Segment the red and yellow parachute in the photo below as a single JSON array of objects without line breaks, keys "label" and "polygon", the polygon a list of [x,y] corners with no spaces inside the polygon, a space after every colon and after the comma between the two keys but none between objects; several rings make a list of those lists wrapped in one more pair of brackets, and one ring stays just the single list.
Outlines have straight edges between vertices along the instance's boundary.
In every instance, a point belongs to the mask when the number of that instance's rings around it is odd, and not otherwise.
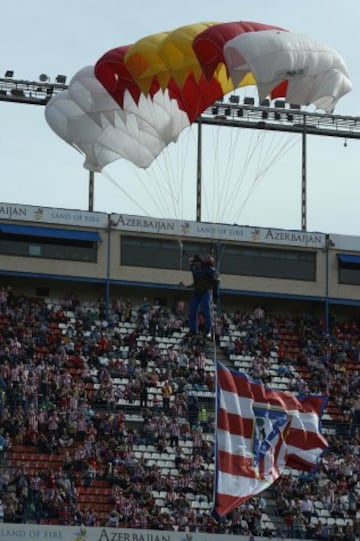
[{"label": "red and yellow parachute", "polygon": [[182,131],[197,119],[207,107],[234,89],[248,85],[256,85],[260,101],[267,97],[273,98],[280,97],[293,104],[310,105],[327,112],[332,112],[338,100],[351,89],[350,77],[344,61],[336,51],[305,36],[273,26],[252,22],[231,22],[227,23],[199,23],[144,37],[131,45],[115,48],[106,53],[92,66],[85,67],[74,75],[67,90],[53,96],[45,108],[45,116],[52,129],[67,142],[85,155],[85,168],[99,172],[108,164],[122,157],[142,168],[147,168],[169,143],[175,142]]}]

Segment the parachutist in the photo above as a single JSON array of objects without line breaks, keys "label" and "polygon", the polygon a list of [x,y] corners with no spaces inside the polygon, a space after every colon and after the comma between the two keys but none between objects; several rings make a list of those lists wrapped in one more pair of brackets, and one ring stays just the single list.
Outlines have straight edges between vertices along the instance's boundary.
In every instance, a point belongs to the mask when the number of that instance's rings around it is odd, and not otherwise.
[{"label": "parachutist", "polygon": [[189,311],[189,329],[192,334],[198,333],[198,320],[199,310],[201,310],[204,320],[204,327],[205,335],[212,335],[213,330],[211,309],[212,305],[212,301],[216,301],[218,297],[218,291],[220,279],[215,267],[214,257],[210,256],[203,259],[199,255],[195,255],[192,260],[190,267],[193,279],[193,294],[190,302]]}]

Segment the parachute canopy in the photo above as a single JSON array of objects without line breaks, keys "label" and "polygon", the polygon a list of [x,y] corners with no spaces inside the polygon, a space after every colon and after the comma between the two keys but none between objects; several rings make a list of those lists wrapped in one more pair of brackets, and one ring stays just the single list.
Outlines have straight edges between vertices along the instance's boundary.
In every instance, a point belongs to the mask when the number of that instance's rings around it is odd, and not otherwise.
[{"label": "parachute canopy", "polygon": [[338,100],[351,90],[350,76],[342,57],[334,50],[305,36],[273,26],[254,22],[231,22],[227,23],[199,23],[144,37],[132,45],[117,47],[104,54],[94,65],[83,68],[74,75],[67,90],[53,96],[45,108],[46,120],[57,135],[85,155],[84,167],[93,171],[100,171],[108,164],[122,157],[141,168],[147,168],[169,143],[175,142],[182,131],[197,119],[205,109],[231,91],[249,85],[256,85],[260,101],[267,97],[284,99],[292,104],[310,105],[327,112],[332,112]]}]

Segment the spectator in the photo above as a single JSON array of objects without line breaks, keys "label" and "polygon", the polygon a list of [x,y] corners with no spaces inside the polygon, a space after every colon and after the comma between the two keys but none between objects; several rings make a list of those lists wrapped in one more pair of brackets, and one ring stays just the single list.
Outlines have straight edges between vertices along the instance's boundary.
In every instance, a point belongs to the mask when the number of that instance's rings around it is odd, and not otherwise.
[{"label": "spectator", "polygon": [[140,392],[140,397],[139,395],[140,401],[140,408],[147,408],[148,394],[148,381],[145,379],[141,381]]},{"label": "spectator", "polygon": [[168,380],[165,380],[165,381],[162,387],[162,388],[163,408],[164,412],[168,412],[170,408],[170,400],[173,393],[173,392],[172,388]]},{"label": "spectator", "polygon": [[350,410],[351,412],[351,435],[353,436],[357,435],[360,431],[360,396],[357,396]]},{"label": "spectator", "polygon": [[305,523],[308,527],[310,524],[311,519],[314,514],[314,503],[310,496],[307,493],[300,502],[300,510],[305,519]]},{"label": "spectator", "polygon": [[[3,358],[0,368],[0,388],[5,394],[0,416],[1,432],[9,443],[6,454],[10,466],[2,475],[0,484],[6,519],[38,522],[56,520],[69,524],[107,524],[108,515],[93,514],[90,508],[74,504],[84,496],[81,490],[76,495],[76,489],[91,469],[91,483],[110,481],[124,490],[122,497],[130,503],[116,506],[120,525],[127,525],[162,529],[167,527],[212,532],[215,528],[208,515],[188,507],[188,492],[210,504],[212,495],[213,461],[212,443],[205,434],[213,426],[202,423],[203,432],[197,433],[199,408],[190,429],[188,421],[191,417],[188,398],[200,396],[198,405],[201,409],[205,401],[198,389],[214,389],[206,358],[206,343],[200,340],[197,349],[174,342],[163,351],[151,339],[145,346],[139,341],[139,331],[118,332],[122,322],[114,318],[110,326],[90,324],[86,338],[82,332],[81,305],[72,324],[71,335],[58,333],[58,321],[65,323],[68,306],[49,311],[43,301],[8,299],[0,340],[0,354]],[[253,316],[239,311],[226,317],[227,323],[222,329],[229,341],[239,340],[239,349],[227,348],[231,354],[252,359],[254,372],[267,379],[275,374],[281,345],[282,365],[292,369],[291,388],[306,392],[306,385],[314,389],[327,389],[334,408],[331,415],[350,415],[357,395],[358,325],[339,323],[331,334],[324,336],[313,318],[273,317],[268,314],[258,329]],[[360,447],[358,436],[339,432],[346,422],[338,425],[335,437],[329,437],[330,452],[322,458],[320,470],[316,473],[282,476],[270,489],[276,498],[279,515],[293,519],[306,495],[326,511],[351,522],[350,528],[335,531],[330,526],[322,534],[318,527],[316,535],[342,536],[349,541],[359,534],[356,515],[359,504],[357,493]],[[66,440],[66,432],[73,441],[59,460],[73,485],[74,492],[56,468],[53,475],[24,471],[14,499],[6,487],[14,483],[15,475],[9,459],[21,443],[28,446],[45,437],[49,444],[43,452],[52,453]],[[157,396],[149,400],[146,408],[139,412],[135,399],[139,396],[140,382],[151,377],[151,385],[158,388],[165,381],[171,382],[173,400],[166,415],[159,415],[155,407]],[[144,420],[140,430],[129,424],[115,402],[104,415],[107,391],[114,394],[114,389],[121,389],[122,396]],[[177,476],[166,474],[135,447],[137,443],[152,445],[168,455],[177,467]],[[155,332],[170,336],[180,330],[164,307],[149,309]],[[260,526],[257,511],[261,511],[260,499],[242,507],[242,526],[259,536]],[[176,494],[179,502],[167,515],[161,512],[161,504],[154,506],[150,490]],[[131,350],[133,363],[124,355],[120,364],[113,362],[120,346],[126,343]],[[77,439],[76,434],[82,414],[86,420],[86,435]],[[114,379],[126,377],[129,361],[133,378],[127,385]],[[144,351],[149,362],[141,365],[137,360],[137,351]],[[231,523],[225,521],[215,529],[220,533],[227,533]],[[295,334],[287,345],[282,336],[282,328]],[[51,436],[50,424],[55,411],[59,420]],[[107,346],[98,348],[102,333],[106,334]],[[80,369],[73,353],[85,358]],[[91,374],[86,387],[78,378]],[[128,320],[131,326],[137,316],[129,311]],[[171,433],[171,425],[180,427],[180,432]],[[100,393],[95,392],[93,384],[101,385]],[[208,414],[212,404],[206,396]],[[309,536],[316,530],[312,528],[303,534]],[[175,354],[178,347],[185,356]],[[147,424],[151,435],[145,436]]]}]

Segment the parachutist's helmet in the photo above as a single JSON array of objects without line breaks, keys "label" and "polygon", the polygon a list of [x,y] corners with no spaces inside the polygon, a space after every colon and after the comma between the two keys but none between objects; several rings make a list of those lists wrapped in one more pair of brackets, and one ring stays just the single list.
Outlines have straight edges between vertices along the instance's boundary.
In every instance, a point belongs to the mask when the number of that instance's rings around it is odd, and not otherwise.
[{"label": "parachutist's helmet", "polygon": [[203,261],[202,260],[200,256],[198,255],[200,254],[195,254],[191,260],[192,263],[199,262]]}]

